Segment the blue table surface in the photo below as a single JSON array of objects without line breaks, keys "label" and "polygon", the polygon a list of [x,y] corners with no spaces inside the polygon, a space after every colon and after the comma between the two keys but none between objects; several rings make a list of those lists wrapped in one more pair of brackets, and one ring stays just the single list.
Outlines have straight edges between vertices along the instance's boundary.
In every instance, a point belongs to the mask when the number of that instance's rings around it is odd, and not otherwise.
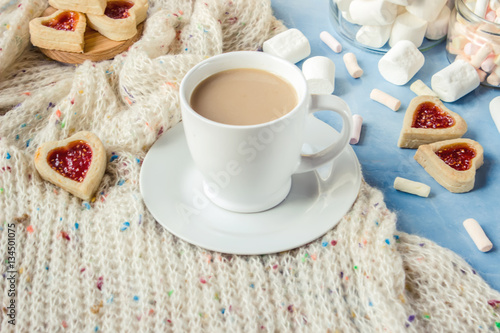
[{"label": "blue table surface", "polygon": [[[457,101],[444,104],[451,110],[461,115],[468,124],[468,132],[463,136],[477,141],[484,147],[484,165],[477,170],[474,189],[468,193],[456,194],[449,192],[436,182],[413,158],[416,150],[398,148],[397,143],[406,109],[411,99],[417,96],[408,88],[418,78],[430,87],[432,75],[449,65],[444,42],[424,52],[425,64],[405,86],[392,85],[380,75],[377,65],[382,55],[360,49],[341,36],[330,19],[329,0],[271,0],[274,15],[289,28],[297,28],[308,38],[311,45],[310,57],[319,55],[329,57],[336,65],[335,91],[332,93],[347,101],[352,113],[363,116],[363,126],[359,143],[352,146],[361,164],[363,175],[367,183],[383,192],[388,208],[397,214],[397,230],[427,238],[460,255],[495,289],[500,291],[500,195],[500,135],[490,115],[489,104],[493,98],[500,95],[500,90],[481,86]],[[474,218],[479,222],[493,244],[493,249],[487,253],[479,252],[461,223],[468,218]],[[432,188],[428,198],[397,191],[393,187],[394,179],[398,176],[424,183]],[[369,95],[373,88],[377,88],[399,99],[402,103],[400,109],[396,112],[370,99]],[[346,52],[354,52],[364,73],[361,78],[355,79],[348,74],[342,58]],[[343,49],[341,53],[334,53],[318,36],[324,29],[341,42]],[[338,129],[338,116],[322,111],[315,116]],[[301,68],[302,61],[296,64]]]}]

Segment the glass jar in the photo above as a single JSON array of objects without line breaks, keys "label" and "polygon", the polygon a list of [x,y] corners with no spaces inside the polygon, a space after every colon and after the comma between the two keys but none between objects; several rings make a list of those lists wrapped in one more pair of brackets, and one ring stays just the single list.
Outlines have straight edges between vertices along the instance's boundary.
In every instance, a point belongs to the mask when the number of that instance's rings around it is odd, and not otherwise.
[{"label": "glass jar", "polygon": [[[446,48],[448,59],[450,63],[458,59],[466,60],[474,66],[478,72],[482,85],[491,87],[500,88],[500,24],[495,23],[479,16],[474,13],[467,3],[462,0],[456,0],[455,5],[450,18]],[[472,1],[470,6],[475,5],[476,1]],[[493,10],[488,6],[488,12]]]},{"label": "glass jar", "polygon": [[[390,50],[389,44],[387,43],[381,47],[375,47],[360,43],[356,38],[356,35],[361,27],[360,25],[349,22],[338,7],[337,0],[329,0],[330,6],[330,20],[335,28],[335,30],[352,44],[361,49],[381,54],[383,54]],[[446,36],[435,40],[424,38],[422,43],[419,47],[419,50],[424,51],[429,49],[442,42],[446,39]]]}]

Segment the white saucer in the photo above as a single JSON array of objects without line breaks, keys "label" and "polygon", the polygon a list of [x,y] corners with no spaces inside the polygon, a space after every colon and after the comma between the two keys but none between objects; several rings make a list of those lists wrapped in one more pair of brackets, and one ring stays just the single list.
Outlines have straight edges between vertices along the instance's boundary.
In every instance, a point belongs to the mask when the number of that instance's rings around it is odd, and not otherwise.
[{"label": "white saucer", "polygon": [[[292,249],[308,243],[320,237],[337,224],[348,211],[357,197],[361,183],[361,172],[358,160],[352,148],[348,146],[333,162],[315,171],[293,175],[291,191],[284,201],[274,208],[263,212],[246,214],[227,211],[211,203],[203,193],[201,175],[194,167],[185,138],[182,122],[161,136],[149,151],[143,163],[140,176],[140,187],[145,204],[157,221],[170,232],[188,242],[206,249],[226,253],[250,255],[274,253]],[[339,133],[330,126],[310,115],[306,125],[306,141],[309,145],[303,149],[306,154],[319,150],[335,140]]]}]

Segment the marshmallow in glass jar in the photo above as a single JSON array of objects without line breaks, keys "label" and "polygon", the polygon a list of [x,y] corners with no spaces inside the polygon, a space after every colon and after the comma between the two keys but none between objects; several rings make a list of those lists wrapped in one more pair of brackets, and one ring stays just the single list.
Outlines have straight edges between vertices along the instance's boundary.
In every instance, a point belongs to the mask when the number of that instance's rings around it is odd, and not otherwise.
[{"label": "marshmallow in glass jar", "polygon": [[449,61],[464,60],[470,63],[476,70],[478,74],[482,85],[500,88],[500,0],[479,0],[475,1],[457,0],[450,18],[448,35],[446,47]]},{"label": "marshmallow in glass jar", "polygon": [[417,1],[405,0],[331,0],[331,14],[332,22],[338,27],[338,31],[355,45],[361,48],[382,53],[386,52],[399,41],[404,40],[410,41],[422,51],[429,49],[444,40],[447,34],[449,19],[454,0],[421,0]]}]

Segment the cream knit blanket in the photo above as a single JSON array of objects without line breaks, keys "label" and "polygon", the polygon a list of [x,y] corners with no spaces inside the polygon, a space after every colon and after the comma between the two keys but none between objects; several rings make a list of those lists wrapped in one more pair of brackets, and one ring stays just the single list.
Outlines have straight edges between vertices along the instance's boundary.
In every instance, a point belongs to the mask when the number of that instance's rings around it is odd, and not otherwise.
[{"label": "cream knit blanket", "polygon": [[[352,209],[336,227],[314,242],[293,251],[263,256],[236,256],[211,252],[186,243],[167,232],[154,220],[142,201],[138,183],[141,164],[149,148],[160,134],[179,122],[178,85],[187,70],[202,59],[226,51],[258,49],[267,38],[287,28],[274,18],[269,0],[151,0],[144,36],[128,52],[108,61],[72,66],[50,61],[29,43],[28,22],[42,12],[48,4],[41,0],[1,0],[0,5],[0,219],[1,297],[0,332],[258,332],[463,332],[500,331],[500,294],[489,287],[462,258],[428,240],[396,231],[396,215],[386,208],[381,192],[364,183]],[[89,130],[98,135],[106,146],[108,157],[107,170],[94,201],[84,202],[40,178],[33,166],[33,153],[42,142],[65,138],[79,130]]]}]

